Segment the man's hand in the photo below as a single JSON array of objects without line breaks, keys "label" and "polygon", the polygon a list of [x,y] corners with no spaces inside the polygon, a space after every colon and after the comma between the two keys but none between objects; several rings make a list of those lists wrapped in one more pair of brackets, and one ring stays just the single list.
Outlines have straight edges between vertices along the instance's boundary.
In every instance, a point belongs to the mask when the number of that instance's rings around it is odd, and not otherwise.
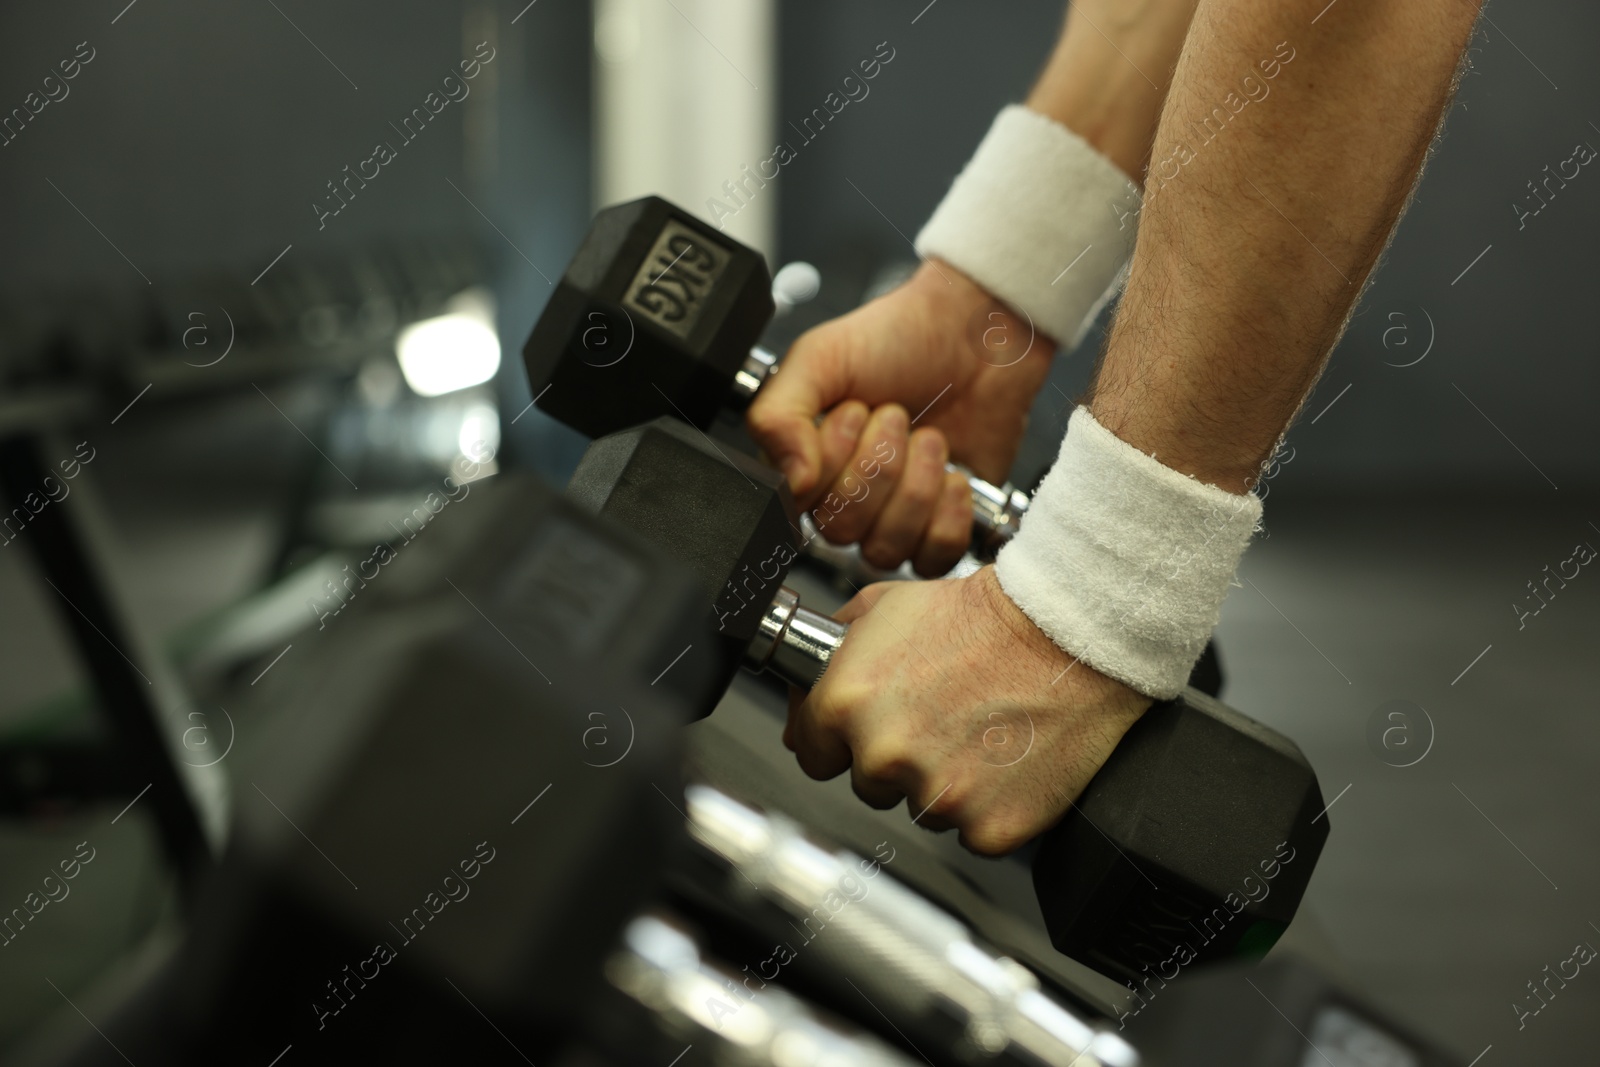
[{"label": "man's hand", "polygon": [[[942,574],[958,560],[970,540],[970,491],[941,467],[951,459],[996,484],[1006,478],[1020,442],[1028,409],[1047,374],[1055,346],[950,264],[929,259],[905,286],[856,311],[802,336],[749,411],[750,432],[785,473],[798,500],[807,508],[831,494],[851,502],[828,522],[823,535],[838,545],[860,541],[865,560],[886,570],[908,560],[922,576]],[[1081,136],[1137,183],[1142,180],[1171,70],[1179,55],[1197,0],[1077,0],[1070,7],[1062,37],[1026,103]],[[889,478],[873,477],[867,496],[858,499],[860,470],[887,453],[885,442],[907,458],[890,465]]]},{"label": "man's hand", "polygon": [[851,624],[848,637],[809,697],[793,697],[784,740],[808,775],[820,780],[851,770],[854,792],[869,805],[886,810],[905,797],[909,815],[930,829],[957,828],[963,845],[982,855],[1002,855],[1014,850],[1058,821],[1151,700],[1096,671],[1057,648],[1006,596],[989,567],[964,580],[882,583],[866,588],[836,615]]},{"label": "man's hand", "polygon": [[[886,570],[910,559],[920,575],[942,574],[958,560],[970,540],[971,505],[964,479],[943,470],[948,459],[966,465],[981,477],[1003,481],[1019,447],[1030,405],[1048,373],[1054,345],[955,268],[930,260],[905,285],[849,314],[808,331],[794,345],[775,376],[762,388],[748,414],[750,433],[785,474],[801,506],[808,507],[832,493],[852,501],[823,528],[824,536],[838,545],[860,541],[865,560]],[[877,468],[892,448],[892,458],[860,497],[858,470]]]}]

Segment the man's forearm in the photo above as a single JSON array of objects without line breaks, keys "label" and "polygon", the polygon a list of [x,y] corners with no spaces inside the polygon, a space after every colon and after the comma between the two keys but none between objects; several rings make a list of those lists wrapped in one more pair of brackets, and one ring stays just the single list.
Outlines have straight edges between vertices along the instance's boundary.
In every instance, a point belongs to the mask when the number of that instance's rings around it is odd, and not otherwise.
[{"label": "man's forearm", "polygon": [[[1135,228],[1106,208],[1115,204],[1124,215],[1133,215],[1161,106],[1197,0],[1081,0],[1070,5],[1061,36],[1024,105],[1004,108],[914,244],[929,266],[918,277],[951,289],[950,266],[1019,316],[1026,336],[1045,339],[1042,350],[1075,346],[1114,282],[1122,276],[1133,247]],[[979,362],[996,364],[980,353]]]},{"label": "man's forearm", "polygon": [[1093,415],[1117,436],[1179,470],[1236,493],[1247,489],[1315,380],[1412,190],[1447,100],[1481,0],[1338,0],[1311,23],[1321,5],[1279,0],[1200,0],[1157,132],[1130,278],[1089,402]]},{"label": "man's forearm", "polygon": [[1070,5],[1062,36],[1026,102],[1028,107],[1059,121],[1104,154],[1135,182],[1141,182],[1149,155],[1154,128],[1197,0],[1091,0]]}]

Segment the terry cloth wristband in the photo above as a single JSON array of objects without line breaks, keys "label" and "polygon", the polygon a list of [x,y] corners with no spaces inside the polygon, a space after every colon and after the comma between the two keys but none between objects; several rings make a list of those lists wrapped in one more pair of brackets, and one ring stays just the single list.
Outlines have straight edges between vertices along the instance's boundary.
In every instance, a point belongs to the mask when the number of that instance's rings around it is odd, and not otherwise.
[{"label": "terry cloth wristband", "polygon": [[1015,310],[1028,317],[1039,331],[1068,347],[1078,344],[1101,307],[1114,294],[1133,249],[1140,199],[1138,188],[1111,162],[1065,126],[1020,105],[1009,105],[1000,112],[982,143],[914,242],[919,255],[943,258]]},{"label": "terry cloth wristband", "polygon": [[1213,629],[1240,560],[1262,515],[1262,502],[1253,494],[1233,494],[1168,467],[1104,429],[1083,406],[1073,412],[1057,461],[1033,497],[1020,531],[998,555],[995,572],[1005,593],[1058,646],[1095,669],[1157,700],[1180,694]]}]

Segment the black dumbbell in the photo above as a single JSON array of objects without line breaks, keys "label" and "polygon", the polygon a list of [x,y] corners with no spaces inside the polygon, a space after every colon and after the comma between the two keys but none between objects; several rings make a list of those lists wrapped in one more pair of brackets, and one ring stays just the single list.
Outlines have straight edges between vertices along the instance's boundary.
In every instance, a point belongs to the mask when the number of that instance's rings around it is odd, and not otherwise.
[{"label": "black dumbbell", "polygon": [[[1329,830],[1316,775],[1293,742],[1191,688],[1179,699],[1154,706],[1131,729],[1067,815],[1041,841],[1032,876],[1056,948],[1113,977],[1132,981],[1177,953],[1197,962],[1264,953],[1287,926],[1300,901]],[[783,581],[796,554],[795,508],[781,475],[748,457],[727,451],[676,418],[663,418],[598,440],[586,451],[567,490],[571,498],[658,545],[695,574],[705,623],[683,658],[709,657],[713,687],[700,709],[708,714],[740,665],[809,689],[845,638],[847,626],[802,606]]]},{"label": "black dumbbell", "polygon": [[[545,413],[594,438],[665,416],[673,416],[706,431],[721,411],[745,407],[777,366],[777,357],[755,344],[775,310],[764,257],[661,198],[650,197],[601,210],[524,345],[524,361],[537,404]],[[989,560],[1020,526],[1030,497],[1009,485],[995,486],[963,471],[969,482],[974,518],[971,552],[980,560]],[[1211,696],[1220,692],[1221,674],[1213,645],[1208,644],[1190,682]],[[847,561],[808,529],[800,547],[836,566]],[[810,517],[788,520],[803,530]]]},{"label": "black dumbbell", "polygon": [[[270,1063],[294,1046],[284,1063],[500,1061],[509,1042],[540,1063],[554,1060],[563,1035],[604,986],[602,963],[625,923],[653,900],[665,867],[687,849],[682,817],[668,798],[681,796],[682,710],[672,696],[636,680],[666,666],[660,654],[698,620],[688,579],[660,554],[527,479],[503,474],[461,498],[361,586],[351,585],[351,607],[302,638],[250,694],[258,706],[235,716],[243,736],[229,763],[241,785],[227,854],[203,890],[183,947],[147,993],[101,1026],[136,1063]],[[110,1053],[92,1032],[92,1055]]]},{"label": "black dumbbell", "polygon": [[[589,437],[598,437],[665,415],[674,415],[703,430],[711,426],[720,411],[746,407],[777,365],[777,357],[755,344],[774,312],[770,277],[763,257],[661,198],[650,197],[601,210],[537,322],[524,348],[524,360],[538,408]],[[1018,528],[1029,497],[1009,485],[995,486],[953,466],[969,479],[974,514],[973,552],[988,559]]]},{"label": "black dumbbell", "polygon": [[682,658],[660,676],[665,681],[681,668],[693,671],[700,688],[700,714],[708,713],[742,665],[758,669],[770,663],[801,685],[814,683],[844,628],[829,617],[804,609],[782,583],[798,553],[797,509],[780,473],[735,450],[724,450],[683,421],[663,416],[632,430],[603,437],[589,445],[568,486],[567,495],[581,506],[646,539],[686,566],[696,582],[703,625],[685,636]]},{"label": "black dumbbell", "polygon": [[1307,1067],[1312,1063],[1356,1067],[1464,1067],[1467,1062],[1354,993],[1335,984],[1304,959],[1279,955],[1258,967],[1226,966],[1171,987],[1159,977],[1147,976],[1118,1020],[1129,1039],[1137,1045],[1146,1067]]}]

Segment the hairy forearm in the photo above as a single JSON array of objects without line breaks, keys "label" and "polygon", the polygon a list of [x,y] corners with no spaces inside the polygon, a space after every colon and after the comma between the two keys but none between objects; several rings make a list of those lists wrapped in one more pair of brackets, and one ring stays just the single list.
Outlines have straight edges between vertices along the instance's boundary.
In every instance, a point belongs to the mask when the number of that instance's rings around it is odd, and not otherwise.
[{"label": "hairy forearm", "polygon": [[1070,6],[1062,35],[1026,103],[1032,109],[1055,119],[1085,139],[1135,181],[1141,181],[1149,158],[1152,138],[1197,0],[1080,0]]},{"label": "hairy forearm", "polygon": [[1092,391],[1091,412],[1113,433],[1171,466],[1233,492],[1245,491],[1315,381],[1412,190],[1446,103],[1482,0],[1339,0],[1312,23],[1322,3],[1279,0],[1200,0],[1157,130],[1129,281]]}]

